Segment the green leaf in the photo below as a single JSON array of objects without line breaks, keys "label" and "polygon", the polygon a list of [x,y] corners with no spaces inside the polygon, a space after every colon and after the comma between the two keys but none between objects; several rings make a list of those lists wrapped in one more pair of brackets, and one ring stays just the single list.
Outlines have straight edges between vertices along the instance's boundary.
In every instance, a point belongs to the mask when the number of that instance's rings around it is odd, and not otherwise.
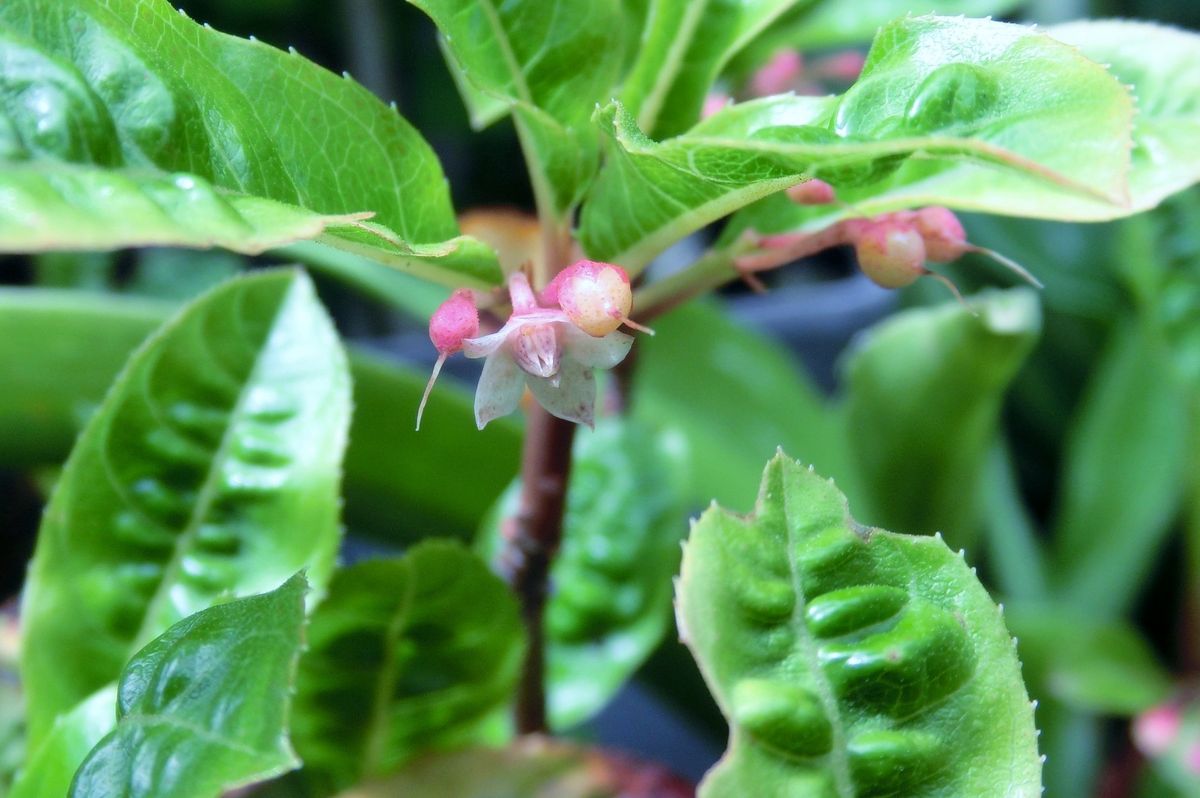
[{"label": "green leaf", "polygon": [[[976,163],[939,164],[911,159],[884,180],[871,185],[838,187],[840,199],[853,204],[856,213],[868,215],[921,205],[938,204],[968,210],[1070,221],[1100,221],[1127,216],[1152,208],[1167,196],[1200,181],[1200,156],[1192,144],[1200,130],[1200,60],[1195,59],[1200,35],[1162,26],[1121,21],[1071,23],[1046,29],[1046,34],[1075,46],[1093,61],[1111,65],[1111,73],[1131,86],[1137,108],[1130,135],[1128,110],[1112,99],[1096,107],[1081,107],[1103,87],[1094,63],[1065,64],[1056,80],[1043,64],[1021,62],[1028,46],[1013,46],[997,60],[950,55],[964,65],[947,74],[942,86],[952,114],[985,110],[993,87],[1002,103],[1006,94],[1018,101],[1010,118],[985,116],[986,128],[981,137],[1076,179],[1090,173],[1089,159],[1098,158],[1115,167],[1114,153],[1091,149],[1106,141],[1113,148],[1132,147],[1122,167],[1121,185],[1115,202],[1028,179],[1014,171],[1001,171]],[[846,215],[843,209],[801,207],[774,196],[735,218],[728,235],[753,227],[764,234],[823,227]],[[873,63],[877,45],[861,79],[841,102],[856,98],[869,116],[887,114],[886,105],[870,111],[875,97],[897,90],[880,84],[880,65]],[[1080,151],[1058,145],[1064,140],[1087,142]],[[1021,91],[1013,94],[1003,88],[1011,79]],[[994,40],[976,52],[984,52],[1001,44]],[[892,72],[902,74],[907,68],[902,60]],[[966,45],[951,39],[946,46]],[[1032,114],[1022,119],[1020,108]]]},{"label": "green leaf", "polygon": [[117,685],[115,681],[82,701],[70,711],[59,715],[49,732],[36,750],[32,751],[8,798],[41,798],[45,796],[67,796],[74,773],[90,752],[113,727],[116,715],[117,697]]},{"label": "green leaf", "polygon": [[[608,159],[583,210],[580,235],[591,256],[620,263],[635,271],[675,240],[737,209],[815,175],[835,185],[842,199],[860,204],[854,212],[871,214],[913,204],[937,203],[972,209],[1055,218],[1073,218],[1073,202],[1112,217],[1128,213],[1129,136],[1133,109],[1128,91],[1099,65],[1082,57],[1075,49],[1030,28],[980,20],[920,17],[901,19],[881,29],[859,81],[842,97],[815,98],[783,95],[731,106],[681,136],[658,143],[646,138],[627,111],[610,106],[600,120],[609,137]],[[767,233],[849,210],[805,209],[782,198],[734,227],[755,226]],[[897,185],[915,196],[893,198]],[[1073,147],[1059,146],[1069,136]]]},{"label": "green leaf", "polygon": [[[429,534],[458,534],[465,540],[475,534],[480,520],[509,482],[519,463],[520,434],[518,425],[504,418],[480,432],[475,429],[471,395],[445,377],[430,397],[422,432],[415,433],[411,424],[428,374],[358,350],[349,358],[354,386],[354,410],[345,465],[345,519],[354,530],[390,539],[412,539]],[[131,351],[173,312],[175,305],[138,298],[77,292],[0,288],[0,371],[6,379],[0,395],[0,465],[20,469],[59,464],[66,457],[82,423],[93,410]],[[380,272],[403,281],[413,279],[393,272]],[[86,352],[77,345],[82,339],[89,342]]]},{"label": "green leaf", "polygon": [[1129,609],[1161,549],[1181,506],[1191,448],[1190,405],[1192,395],[1174,371],[1169,350],[1159,331],[1144,321],[1127,320],[1115,329],[1107,351],[1092,378],[1064,454],[1064,474],[1054,532],[1058,596],[1093,615],[1115,617]]},{"label": "green leaf", "polygon": [[696,302],[684,306],[655,322],[656,336],[639,341],[639,361],[631,404],[635,418],[647,421],[669,434],[681,435],[689,452],[687,501],[694,506],[703,506],[714,500],[730,506],[747,509],[754,500],[754,485],[745,478],[780,445],[797,452],[840,480],[851,480],[843,421],[801,371],[790,354],[778,344],[736,322],[716,304]]},{"label": "green leaf", "polygon": [[[134,272],[124,286],[124,290],[132,294],[181,302],[193,299],[200,294],[239,274],[249,266],[245,257],[218,250],[205,252],[168,248],[156,248],[139,251]],[[403,278],[400,274],[373,266],[374,271]]]},{"label": "green leaf", "polygon": [[904,536],[860,525],[850,517],[843,495],[832,484],[780,453],[767,465],[755,513],[743,517],[713,506],[694,525],[685,549],[677,599],[680,628],[732,728],[728,753],[700,784],[700,798],[753,795],[768,798],[795,796],[1040,796],[1041,781],[1033,716],[1011,639],[994,604],[966,564],[937,538]]},{"label": "green leaf", "polygon": [[476,532],[480,520],[519,468],[521,434],[519,425],[506,419],[479,432],[474,423],[472,393],[444,376],[430,396],[420,432],[414,431],[415,414],[428,374],[360,351],[354,353],[351,362],[354,385],[354,415],[345,468],[346,519],[354,528],[384,537],[411,541],[427,535],[461,535],[465,541]]},{"label": "green leaf", "polygon": [[328,577],[339,539],[338,494],[339,468],[349,421],[350,391],[345,359],[334,330],[302,273],[276,270],[228,282],[185,308],[136,351],[79,438],[46,510],[25,592],[22,672],[28,701],[31,747],[40,744],[55,716],[115,679],[132,654],[172,624],[226,596],[251,594],[274,588],[302,567],[319,591]]},{"label": "green leaf", "polygon": [[529,736],[505,748],[477,748],[423,757],[407,766],[402,772],[387,779],[365,783],[339,795],[339,798],[447,798],[530,798],[534,796],[560,798],[614,798],[631,795],[620,789],[612,775],[613,767],[596,754],[564,743]]},{"label": "green leaf", "polygon": [[551,207],[545,209],[561,216],[578,201],[598,162],[597,144],[588,119],[597,102],[607,100],[622,59],[621,48],[612,46],[620,37],[624,17],[617,0],[513,0],[499,4],[493,0],[409,0],[433,19],[443,36],[443,48],[475,126],[482,127],[500,117],[506,110],[513,114],[539,201],[549,200]]},{"label": "green leaf", "polygon": [[858,513],[868,522],[914,534],[943,533],[954,548],[972,543],[980,518],[982,499],[981,477],[998,428],[1001,404],[1009,384],[1032,349],[1040,332],[1041,314],[1036,293],[1023,288],[971,297],[973,311],[955,303],[907,311],[887,320],[869,332],[847,360],[844,372],[848,438],[852,457],[863,482]]},{"label": "green leaf", "polygon": [[404,558],[363,562],[336,572],[328,596],[314,614],[309,633],[309,650],[301,660],[292,730],[297,749],[316,780],[343,788],[364,778],[390,774],[418,753],[495,740],[518,676],[524,648],[523,631],[515,598],[476,555],[456,543],[427,541],[411,549]]},{"label": "green leaf", "polygon": [[274,591],[212,607],[180,621],[141,650],[122,671],[118,692],[117,725],[90,753],[75,776],[70,794],[74,798],[104,795],[186,798],[216,798],[227,790],[291,770],[299,764],[287,741],[287,718],[297,659],[301,650],[306,582],[299,574]]},{"label": "green leaf", "polygon": [[706,95],[729,58],[790,9],[807,6],[812,0],[754,0],[735,2],[728,0],[651,0],[637,58],[624,84],[621,97],[641,128],[657,139],[680,134],[699,120]]},{"label": "green leaf", "polygon": [[1026,680],[1032,692],[1042,698],[1053,698],[1073,709],[1109,715],[1131,715],[1143,711],[1168,698],[1172,688],[1170,675],[1158,661],[1147,643],[1134,627],[1122,621],[1097,619],[1094,615],[1051,604],[1020,604],[1006,607],[1006,621],[1019,642],[1019,651]]},{"label": "green leaf", "polygon": [[198,247],[220,246],[251,254],[299,239],[315,238],[449,284],[499,282],[499,270],[491,251],[472,240],[459,238],[446,184],[433,151],[399,115],[353,81],[336,76],[297,55],[200,27],[162,0],[81,0],[67,4],[43,0],[13,0],[0,9],[0,56],[7,65],[0,114],[9,120],[0,136],[3,203],[0,218],[0,251],[19,252],[58,249],[105,249],[152,244]]},{"label": "green leaf", "polygon": [[988,454],[982,478],[982,525],[985,535],[990,582],[999,592],[1012,599],[1027,600],[1042,600],[1049,594],[1045,552],[1033,520],[1020,491],[1010,451],[1002,436],[998,436]]},{"label": "green leaf", "polygon": [[[589,719],[606,705],[663,640],[671,615],[671,576],[676,573],[685,515],[679,484],[687,467],[686,448],[677,435],[660,434],[648,425],[611,418],[600,421],[594,431],[580,430],[573,452],[562,547],[553,564],[550,579],[554,587],[546,609],[547,709],[552,729],[563,730]],[[515,513],[520,489],[518,480],[500,500],[481,529],[480,546],[494,563],[501,550],[503,523]]]},{"label": "green leaf", "polygon": [[1076,46],[1088,57],[1107,66],[1123,82],[1132,86],[1137,104],[1137,113],[1134,118],[1132,162],[1130,186],[1135,211],[1155,207],[1161,200],[1200,181],[1200,149],[1194,145],[1200,136],[1200,34],[1157,24],[1124,20],[1079,21],[1051,27],[1046,31],[1055,38]]}]

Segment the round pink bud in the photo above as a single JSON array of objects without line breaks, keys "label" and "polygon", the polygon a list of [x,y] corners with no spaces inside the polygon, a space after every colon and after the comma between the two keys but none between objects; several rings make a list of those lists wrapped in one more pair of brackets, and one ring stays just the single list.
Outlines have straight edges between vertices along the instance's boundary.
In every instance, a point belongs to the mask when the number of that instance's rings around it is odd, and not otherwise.
[{"label": "round pink bud", "polygon": [[621,267],[607,263],[582,260],[561,272],[543,293],[543,301],[557,302],[570,321],[581,330],[594,337],[602,337],[614,331],[627,320],[632,306],[632,292],[628,275]]},{"label": "round pink bud", "polygon": [[701,119],[706,119],[720,112],[730,105],[732,101],[729,95],[721,92],[711,92],[706,96],[701,115]]},{"label": "round pink bud", "polygon": [[835,189],[828,183],[822,180],[813,178],[788,188],[786,192],[790,200],[800,205],[821,205],[833,203],[835,199]]},{"label": "round pink bud", "polygon": [[467,289],[456,289],[452,295],[437,308],[430,319],[429,330],[430,339],[440,354],[447,355],[461,351],[464,339],[475,337],[479,330],[479,315],[471,292]]},{"label": "round pink bud", "polygon": [[751,77],[750,90],[754,96],[767,96],[787,92],[804,71],[804,62],[801,53],[795,50],[784,50],[777,53]]},{"label": "round pink bud", "polygon": [[1137,716],[1134,721],[1132,731],[1136,745],[1147,756],[1158,756],[1166,752],[1174,743],[1179,733],[1182,721],[1179,708],[1172,704],[1165,704],[1150,709]]},{"label": "round pink bud", "polygon": [[950,209],[939,206],[929,206],[918,210],[915,215],[915,224],[924,240],[926,252],[929,259],[939,263],[949,263],[955,261],[969,250],[965,230],[957,217]]},{"label": "round pink bud", "polygon": [[855,249],[861,270],[872,281],[884,288],[898,288],[910,285],[927,272],[925,268],[926,252],[924,240],[914,224],[892,217],[883,217],[879,220],[867,222],[853,227]]}]

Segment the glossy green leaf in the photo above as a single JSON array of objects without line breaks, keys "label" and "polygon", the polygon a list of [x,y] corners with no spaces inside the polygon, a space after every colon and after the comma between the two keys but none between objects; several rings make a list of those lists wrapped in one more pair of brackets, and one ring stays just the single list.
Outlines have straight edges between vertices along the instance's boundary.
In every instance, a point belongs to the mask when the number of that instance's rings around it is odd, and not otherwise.
[{"label": "glossy green leaf", "polygon": [[1053,698],[1074,709],[1108,715],[1131,715],[1145,710],[1166,699],[1172,690],[1170,675],[1135,628],[1121,621],[1101,620],[1090,614],[1055,605],[1037,604],[1019,604],[1006,607],[1005,616],[1009,627],[1019,641],[1018,647],[1026,680],[1032,693],[1042,698]]},{"label": "glossy green leaf", "polygon": [[[679,490],[690,459],[680,435],[659,433],[648,425],[611,418],[600,421],[594,431],[579,430],[573,454],[562,545],[551,569],[552,592],[546,610],[547,709],[552,729],[562,730],[589,719],[605,706],[662,641],[671,617],[671,579],[677,570],[685,513]],[[482,528],[480,546],[494,563],[502,545],[502,524],[516,512],[519,481],[501,499]]]},{"label": "glossy green leaf", "polygon": [[[498,420],[481,433],[475,429],[471,395],[445,377],[430,397],[422,432],[414,432],[412,421],[428,375],[358,349],[349,359],[354,386],[354,410],[345,465],[345,518],[353,529],[381,537],[413,539],[428,534],[456,534],[469,540],[483,516],[517,471],[520,445],[519,427],[509,419]],[[0,289],[0,371],[5,377],[5,390],[0,391],[0,461],[4,467],[20,469],[59,464],[65,458],[84,420],[92,412],[131,351],[175,309],[173,304],[137,298],[53,290]],[[89,341],[85,351],[77,345],[80,340]]]},{"label": "glossy green leaf", "polygon": [[832,484],[780,453],[767,465],[755,513],[744,517],[713,506],[694,525],[685,549],[676,602],[682,637],[689,645],[732,728],[729,749],[699,787],[700,798],[731,796],[850,798],[854,796],[1040,796],[1040,767],[1032,712],[1021,677],[1014,646],[995,605],[964,561],[937,538],[904,536],[858,524],[850,516],[844,497]]},{"label": "glossy green leaf", "polygon": [[131,798],[217,798],[228,790],[291,770],[299,764],[287,740],[287,720],[297,660],[301,651],[306,581],[298,574],[273,592],[233,601],[203,610],[179,622],[138,652],[122,672],[118,690],[116,728],[95,747],[80,767],[71,786],[70,798],[110,795]]},{"label": "glossy green leaf", "polygon": [[296,54],[228,36],[194,23],[163,0],[83,0],[66,4],[43,0],[13,0],[0,9],[0,56],[6,64],[0,113],[7,121],[0,136],[0,251],[18,252],[57,249],[106,249],[151,244],[226,248],[252,253],[300,239],[316,238],[442,282],[484,285],[500,280],[491,250],[472,240],[459,238],[445,181],[432,150],[398,114],[350,79],[335,76]]},{"label": "glossy green leaf", "polygon": [[1129,608],[1160,551],[1180,508],[1192,444],[1188,387],[1176,375],[1162,335],[1149,324],[1128,320],[1117,327],[1089,387],[1080,415],[1076,418],[1065,455],[1064,474],[1054,532],[1059,595],[1073,605],[1096,615],[1118,616]]},{"label": "glossy green leaf", "polygon": [[35,751],[30,751],[27,760],[8,798],[41,798],[45,796],[64,796],[68,794],[74,773],[90,752],[112,729],[116,718],[117,686],[115,681],[82,701],[69,711],[56,716],[53,726]]},{"label": "glossy green leaf", "polygon": [[970,297],[972,311],[956,303],[908,311],[888,319],[868,333],[848,358],[844,369],[848,443],[863,484],[858,514],[867,522],[917,535],[940,531],[955,548],[971,543],[980,521],[982,477],[989,449],[995,439],[1004,392],[1036,342],[1042,320],[1036,293],[1025,288]]},{"label": "glossy green leaf", "polygon": [[729,58],[790,9],[809,5],[810,0],[754,0],[735,2],[728,0],[650,0],[637,58],[623,86],[621,97],[641,128],[655,138],[669,137],[683,132],[699,120],[706,95]]},{"label": "glossy green leaf", "polygon": [[[634,417],[650,422],[665,432],[682,436],[689,454],[687,501],[697,508],[715,500],[732,507],[748,509],[754,500],[754,480],[746,478],[780,445],[797,452],[840,480],[852,480],[841,416],[829,406],[789,353],[776,343],[736,322],[715,303],[691,303],[654,322],[657,336],[638,341],[639,361],[631,403]],[[856,496],[856,487],[846,491]]]},{"label": "glossy green leaf", "polygon": [[404,558],[363,562],[336,572],[328,596],[314,614],[309,632],[309,649],[301,661],[292,727],[296,747],[316,782],[342,788],[366,778],[390,774],[418,753],[494,741],[516,684],[524,649],[523,631],[515,598],[476,555],[458,544],[429,541],[410,549]]},{"label": "glossy green leaf", "polygon": [[595,169],[598,157],[595,135],[588,120],[597,102],[607,100],[623,56],[618,42],[624,19],[617,0],[517,0],[499,3],[494,0],[410,0],[434,20],[442,34],[444,49],[475,126],[486,125],[506,112],[513,113],[539,201],[546,197],[552,207],[543,209],[562,215],[577,201]]},{"label": "glossy green leaf", "polygon": [[[1081,56],[1075,49],[1033,29],[996,22],[936,17],[901,18],[880,31],[859,81],[842,97],[817,98],[783,95],[728,107],[679,137],[656,143],[645,136],[625,110],[610,106],[599,120],[609,136],[608,159],[583,210],[581,240],[590,255],[637,270],[676,239],[748,204],[814,175],[834,184],[841,198],[860,204],[854,212],[871,213],[912,204],[936,203],[971,209],[1070,219],[1076,204],[1116,217],[1129,212],[1129,138],[1133,107],[1128,91],[1099,65]],[[782,199],[737,226],[771,231],[799,226],[812,217],[850,211],[806,210]],[[913,196],[893,197],[898,185]],[[1059,146],[1068,137],[1072,147]]]},{"label": "glossy green leaf", "polygon": [[[839,196],[864,215],[929,204],[939,204],[967,210],[1070,221],[1100,221],[1127,216],[1154,207],[1164,198],[1200,180],[1200,158],[1194,145],[1200,121],[1200,35],[1167,27],[1123,21],[1081,22],[1046,29],[1047,35],[1079,47],[1079,51],[1100,64],[1111,64],[1112,75],[1131,86],[1137,109],[1130,132],[1128,112],[1111,105],[1107,111],[1082,108],[1100,84],[1084,89],[1081,64],[1061,75],[1057,91],[1064,92],[1060,102],[1052,102],[1056,89],[1043,84],[1048,73],[1018,64],[1025,47],[1013,47],[997,61],[961,59],[972,71],[955,66],[957,76],[949,73],[943,87],[951,113],[984,111],[985,138],[997,136],[996,142],[1068,176],[1087,174],[1086,160],[1099,156],[1114,164],[1111,152],[1086,155],[1058,145],[1063,141],[1087,141],[1084,150],[1101,141],[1091,137],[1102,130],[1110,147],[1131,147],[1115,202],[1042,183],[1032,183],[1011,170],[1002,172],[976,163],[939,164],[911,159],[885,179],[868,186],[838,185]],[[844,209],[802,208],[775,196],[738,215],[729,233],[751,228],[769,232],[822,227],[845,215]],[[1041,108],[1031,119],[1014,118],[1013,126],[991,116],[989,97],[996,82],[1010,76],[1026,83],[1021,108]],[[844,97],[868,101],[880,91],[894,91],[877,85],[878,66],[869,62],[861,81]],[[1057,149],[1048,161],[1041,151]]]},{"label": "glossy green leaf", "polygon": [[56,715],[116,678],[133,653],[172,624],[226,596],[255,593],[274,588],[302,567],[319,591],[328,577],[339,539],[338,484],[349,419],[350,389],[345,359],[334,330],[302,273],[274,270],[229,282],[187,306],[136,351],[83,431],[46,510],[24,597],[23,677],[28,698],[31,745],[38,746]]}]

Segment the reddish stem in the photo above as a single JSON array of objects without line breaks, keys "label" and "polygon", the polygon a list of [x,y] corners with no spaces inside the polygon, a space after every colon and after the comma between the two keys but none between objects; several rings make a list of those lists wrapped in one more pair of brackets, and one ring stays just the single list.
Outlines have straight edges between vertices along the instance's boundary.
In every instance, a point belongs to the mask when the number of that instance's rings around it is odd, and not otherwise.
[{"label": "reddish stem", "polygon": [[553,417],[535,402],[529,409],[522,457],[521,492],[516,514],[505,524],[504,545],[500,558],[502,572],[519,598],[528,638],[528,646],[518,690],[516,713],[517,731],[522,734],[546,731],[543,616],[548,593],[549,569],[562,539],[563,519],[575,424]]}]

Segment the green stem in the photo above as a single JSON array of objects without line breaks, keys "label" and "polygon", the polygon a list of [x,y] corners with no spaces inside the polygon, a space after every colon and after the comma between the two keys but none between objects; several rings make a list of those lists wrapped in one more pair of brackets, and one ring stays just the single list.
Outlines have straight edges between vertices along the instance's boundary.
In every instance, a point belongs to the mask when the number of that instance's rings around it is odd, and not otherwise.
[{"label": "green stem", "polygon": [[737,278],[739,274],[734,267],[734,253],[730,250],[712,250],[683,270],[639,289],[635,292],[633,304],[633,315],[641,324],[662,315],[675,307]]}]

